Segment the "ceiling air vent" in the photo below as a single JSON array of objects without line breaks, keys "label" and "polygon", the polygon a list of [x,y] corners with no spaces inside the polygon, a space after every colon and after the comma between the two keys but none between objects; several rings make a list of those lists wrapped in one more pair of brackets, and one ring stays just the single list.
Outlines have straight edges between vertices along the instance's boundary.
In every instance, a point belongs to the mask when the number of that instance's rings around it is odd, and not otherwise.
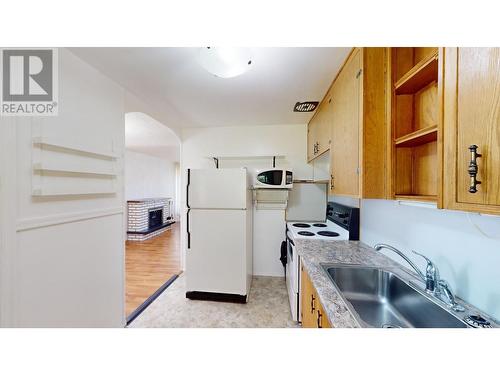
[{"label": "ceiling air vent", "polygon": [[319,103],[318,101],[309,101],[305,102],[297,102],[294,107],[294,112],[313,112],[317,107]]}]

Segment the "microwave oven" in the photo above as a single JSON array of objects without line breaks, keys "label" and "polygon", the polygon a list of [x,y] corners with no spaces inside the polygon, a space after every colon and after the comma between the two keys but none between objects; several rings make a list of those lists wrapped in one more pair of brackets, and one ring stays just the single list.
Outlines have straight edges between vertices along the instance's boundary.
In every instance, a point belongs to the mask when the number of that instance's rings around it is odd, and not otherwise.
[{"label": "microwave oven", "polygon": [[287,189],[291,189],[293,186],[293,175],[292,171],[281,169],[272,168],[272,169],[264,170],[257,173],[256,180],[254,187],[257,188],[266,188]]}]

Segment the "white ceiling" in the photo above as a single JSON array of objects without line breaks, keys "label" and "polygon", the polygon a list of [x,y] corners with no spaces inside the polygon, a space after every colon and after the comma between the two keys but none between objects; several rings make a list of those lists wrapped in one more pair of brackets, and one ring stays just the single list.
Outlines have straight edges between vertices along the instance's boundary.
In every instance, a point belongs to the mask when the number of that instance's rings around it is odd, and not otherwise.
[{"label": "white ceiling", "polygon": [[145,114],[137,112],[125,114],[125,145],[128,150],[139,152],[167,159],[171,161],[178,162],[180,153],[180,141],[173,131],[156,120]]},{"label": "white ceiling", "polygon": [[156,109],[169,121],[163,124],[176,129],[188,127],[254,125],[288,124],[307,123],[312,113],[293,113],[293,106],[298,101],[321,100],[351,48],[252,48],[252,69],[241,76],[227,79],[215,77],[203,69],[198,62],[199,48],[73,48],[70,50]]}]

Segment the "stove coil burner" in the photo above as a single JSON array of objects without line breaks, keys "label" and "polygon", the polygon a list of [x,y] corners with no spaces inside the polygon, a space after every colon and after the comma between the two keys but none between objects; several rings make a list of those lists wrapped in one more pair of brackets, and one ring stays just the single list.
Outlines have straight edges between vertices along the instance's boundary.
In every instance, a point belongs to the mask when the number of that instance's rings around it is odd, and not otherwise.
[{"label": "stove coil burner", "polygon": [[327,225],[325,224],[319,223],[313,224],[314,227],[317,227],[322,228],[327,227]]},{"label": "stove coil burner", "polygon": [[297,223],[293,224],[294,227],[303,228],[309,228],[310,226],[309,224],[303,223]]},{"label": "stove coil burner", "polygon": [[307,231],[299,231],[298,234],[304,236],[314,236],[315,234],[311,232]]},{"label": "stove coil burner", "polygon": [[465,318],[466,323],[472,326],[472,327],[491,328],[491,323],[479,315],[470,315]]},{"label": "stove coil burner", "polygon": [[316,233],[321,236],[330,237],[335,237],[339,236],[339,233],[330,231],[320,231]]}]

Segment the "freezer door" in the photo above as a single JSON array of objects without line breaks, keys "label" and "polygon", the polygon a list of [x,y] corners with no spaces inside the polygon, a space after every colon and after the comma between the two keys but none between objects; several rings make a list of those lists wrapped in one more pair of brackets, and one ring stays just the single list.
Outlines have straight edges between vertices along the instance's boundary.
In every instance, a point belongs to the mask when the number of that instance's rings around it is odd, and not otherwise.
[{"label": "freezer door", "polygon": [[247,295],[247,236],[246,232],[247,224],[247,210],[209,210],[191,209],[188,214],[189,226],[189,245],[186,251],[186,291],[196,291]]},{"label": "freezer door", "polygon": [[189,169],[187,178],[188,182],[186,193],[186,199],[187,207],[193,209],[199,208],[202,209],[245,209],[247,206],[247,194],[248,186],[246,169],[238,168],[240,169]]}]

